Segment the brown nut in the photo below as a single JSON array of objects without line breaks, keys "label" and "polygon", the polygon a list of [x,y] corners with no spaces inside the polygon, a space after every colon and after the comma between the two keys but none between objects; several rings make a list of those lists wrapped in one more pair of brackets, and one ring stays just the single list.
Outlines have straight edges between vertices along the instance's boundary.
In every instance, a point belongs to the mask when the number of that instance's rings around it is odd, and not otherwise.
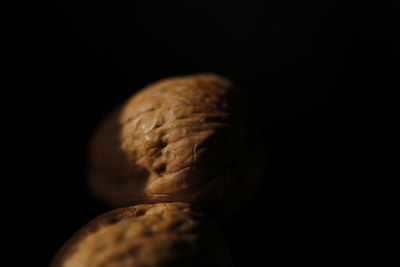
[{"label": "brown nut", "polygon": [[192,208],[186,203],[175,202],[177,203],[144,204],[115,210],[102,215],[90,222],[74,235],[55,256],[50,267],[135,267],[144,266],[148,267],[161,266],[232,266],[232,260],[226,243],[216,226],[198,210]]},{"label": "brown nut", "polygon": [[222,214],[237,210],[253,194],[262,172],[263,163],[262,144],[256,135],[242,98],[227,79],[213,74],[199,74],[165,79],[150,85],[131,97],[128,101],[106,119],[93,138],[90,151],[90,169],[88,177],[89,185],[97,196],[107,202],[118,207],[142,203],[150,203],[180,201],[195,204],[212,213]]}]

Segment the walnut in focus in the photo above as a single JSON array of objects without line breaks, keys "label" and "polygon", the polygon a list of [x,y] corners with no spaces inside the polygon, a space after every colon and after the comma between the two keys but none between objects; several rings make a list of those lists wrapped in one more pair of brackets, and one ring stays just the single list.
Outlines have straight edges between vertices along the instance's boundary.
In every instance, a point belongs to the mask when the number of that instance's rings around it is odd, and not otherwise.
[{"label": "walnut in focus", "polygon": [[198,205],[212,214],[223,216],[238,210],[254,192],[261,175],[264,161],[262,146],[241,95],[233,87],[232,83],[226,79],[213,74],[199,74],[165,79],[148,86],[134,95],[104,121],[94,136],[90,150],[90,168],[88,178],[90,187],[99,198],[117,207],[137,204],[180,201]]},{"label": "walnut in focus", "polygon": [[226,243],[216,226],[198,210],[191,208],[188,203],[177,203],[144,204],[120,209],[109,212],[100,216],[85,226],[71,238],[57,254],[50,267],[135,267],[144,266],[148,267],[175,266],[232,266],[232,260]]}]

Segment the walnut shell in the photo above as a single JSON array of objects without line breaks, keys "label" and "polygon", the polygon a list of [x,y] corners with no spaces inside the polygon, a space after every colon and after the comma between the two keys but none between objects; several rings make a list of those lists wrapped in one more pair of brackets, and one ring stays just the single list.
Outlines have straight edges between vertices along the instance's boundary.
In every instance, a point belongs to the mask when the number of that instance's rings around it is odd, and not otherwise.
[{"label": "walnut shell", "polygon": [[117,207],[145,203],[181,201],[195,204],[212,213],[223,214],[238,210],[254,192],[262,172],[263,162],[262,143],[258,138],[242,98],[229,80],[213,74],[199,74],[165,79],[150,85],[135,94],[123,105],[106,119],[94,136],[90,147],[90,169],[88,177],[89,185],[99,198]]},{"label": "walnut shell", "polygon": [[175,203],[145,204],[119,209],[103,214],[86,225],[71,238],[57,254],[52,262],[51,267],[126,267],[181,266],[232,266],[232,260],[226,243],[216,226],[198,210],[192,208],[186,203]]}]

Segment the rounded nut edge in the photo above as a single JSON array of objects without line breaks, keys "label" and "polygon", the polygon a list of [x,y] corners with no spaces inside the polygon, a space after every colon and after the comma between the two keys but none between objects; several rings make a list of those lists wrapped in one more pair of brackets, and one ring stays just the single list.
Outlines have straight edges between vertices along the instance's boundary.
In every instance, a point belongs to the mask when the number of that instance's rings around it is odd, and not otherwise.
[{"label": "rounded nut edge", "polygon": [[143,204],[111,211],[100,216],[90,222],[78,231],[58,252],[49,267],[132,267],[145,266],[149,267],[168,266],[232,266],[232,261],[228,246],[216,225],[199,210],[186,203],[176,202],[175,203]]}]

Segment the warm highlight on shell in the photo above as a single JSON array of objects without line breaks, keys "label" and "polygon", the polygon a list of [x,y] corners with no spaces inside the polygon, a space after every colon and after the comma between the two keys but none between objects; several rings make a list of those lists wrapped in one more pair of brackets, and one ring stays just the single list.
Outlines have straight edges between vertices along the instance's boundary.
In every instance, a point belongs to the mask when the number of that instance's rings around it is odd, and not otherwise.
[{"label": "warm highlight on shell", "polygon": [[90,152],[90,168],[88,178],[89,184],[95,194],[104,201],[118,207],[142,203],[150,203],[182,201],[197,205],[211,213],[228,214],[239,209],[252,195],[261,176],[264,163],[262,149],[254,125],[248,117],[247,107],[240,94],[227,79],[214,74],[198,74],[165,79],[148,86],[134,95],[103,122],[92,140]]}]

